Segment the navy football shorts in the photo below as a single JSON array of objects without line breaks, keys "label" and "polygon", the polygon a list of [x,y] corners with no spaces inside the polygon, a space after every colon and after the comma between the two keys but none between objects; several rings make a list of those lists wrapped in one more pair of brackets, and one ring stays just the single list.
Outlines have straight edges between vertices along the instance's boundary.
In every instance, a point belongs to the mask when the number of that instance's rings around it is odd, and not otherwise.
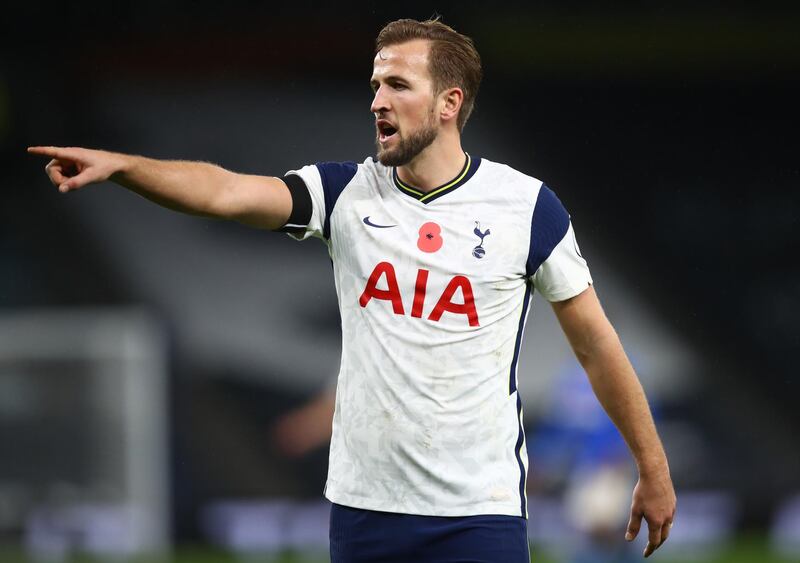
[{"label": "navy football shorts", "polygon": [[457,517],[423,516],[374,511],[343,506],[334,503],[331,508],[330,525],[330,554],[332,563],[390,562],[405,563],[447,562],[451,563],[529,563],[526,519],[519,517],[500,515],[484,515]]}]

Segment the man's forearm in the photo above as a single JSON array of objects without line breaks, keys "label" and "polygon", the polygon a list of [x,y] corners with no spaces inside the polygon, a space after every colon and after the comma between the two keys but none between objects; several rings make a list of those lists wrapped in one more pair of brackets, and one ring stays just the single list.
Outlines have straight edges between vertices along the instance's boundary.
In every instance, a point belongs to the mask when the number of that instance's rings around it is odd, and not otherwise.
[{"label": "man's forearm", "polygon": [[177,211],[206,216],[225,216],[224,196],[234,178],[235,174],[218,166],[203,162],[159,160],[133,155],[115,154],[115,171],[109,179],[161,205]]},{"label": "man's forearm", "polygon": [[632,366],[625,353],[614,329],[610,326],[593,342],[591,348],[580,358],[597,398],[626,441],[636,461],[640,473],[647,473],[668,471],[667,459],[656,429],[645,394]]}]

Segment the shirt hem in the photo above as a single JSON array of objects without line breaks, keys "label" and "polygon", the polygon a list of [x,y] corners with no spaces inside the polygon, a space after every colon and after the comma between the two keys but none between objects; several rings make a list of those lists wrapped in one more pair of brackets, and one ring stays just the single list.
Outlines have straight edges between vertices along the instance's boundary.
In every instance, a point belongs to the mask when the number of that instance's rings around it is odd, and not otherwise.
[{"label": "shirt hem", "polygon": [[361,497],[338,491],[328,483],[324,494],[327,499],[334,503],[354,508],[377,511],[425,516],[451,516],[456,517],[486,515],[498,515],[523,517],[527,519],[527,515],[521,516],[519,500],[513,503],[481,502],[459,507],[423,506],[410,507],[401,504],[386,502],[375,499]]}]

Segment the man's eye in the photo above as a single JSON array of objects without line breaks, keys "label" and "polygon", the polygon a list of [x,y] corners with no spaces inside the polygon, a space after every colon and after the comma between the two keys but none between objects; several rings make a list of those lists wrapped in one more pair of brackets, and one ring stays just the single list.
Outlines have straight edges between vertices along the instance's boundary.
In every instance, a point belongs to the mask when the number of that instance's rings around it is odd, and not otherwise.
[{"label": "man's eye", "polygon": [[402,90],[407,89],[406,85],[397,83],[399,84],[395,84],[394,87],[397,90]]}]

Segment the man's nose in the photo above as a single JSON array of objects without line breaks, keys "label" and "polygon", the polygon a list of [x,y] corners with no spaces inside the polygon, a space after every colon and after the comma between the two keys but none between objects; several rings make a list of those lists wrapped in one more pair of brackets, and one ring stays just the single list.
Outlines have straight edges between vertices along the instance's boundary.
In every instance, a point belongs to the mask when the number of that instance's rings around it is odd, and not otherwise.
[{"label": "man's nose", "polygon": [[383,88],[381,87],[376,90],[374,98],[371,107],[371,113],[378,113],[389,109],[388,99],[384,92]]}]

